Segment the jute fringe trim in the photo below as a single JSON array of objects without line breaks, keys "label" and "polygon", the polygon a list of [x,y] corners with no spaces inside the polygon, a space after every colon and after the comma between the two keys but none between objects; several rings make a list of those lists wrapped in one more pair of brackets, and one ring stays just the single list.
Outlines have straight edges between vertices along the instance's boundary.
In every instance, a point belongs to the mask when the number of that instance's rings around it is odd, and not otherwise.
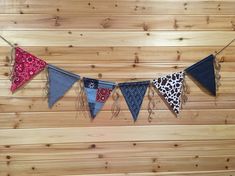
[{"label": "jute fringe trim", "polygon": [[83,79],[79,80],[78,85],[77,100],[76,109],[80,111],[84,117],[87,117],[87,113],[85,113],[89,111],[87,110],[89,110],[86,98],[85,90],[83,80],[81,80]]},{"label": "jute fringe trim", "polygon": [[119,98],[120,100],[120,95],[118,86],[116,86],[113,91],[112,94],[113,103],[111,109],[112,114],[112,118],[115,117],[117,117],[119,114],[121,109],[120,106],[120,102]]},{"label": "jute fringe trim", "polygon": [[214,63],[215,74],[216,88],[217,92],[218,90],[221,85],[220,79],[221,79],[220,71],[221,69],[221,65],[219,59],[216,57],[215,56]]},{"label": "jute fringe trim", "polygon": [[188,95],[190,92],[189,86],[187,84],[185,78],[185,74],[184,72],[183,81],[182,89],[181,96],[181,107],[182,109],[182,105],[186,103],[188,99],[187,93]]},{"label": "jute fringe trim", "polygon": [[45,72],[46,79],[46,83],[44,89],[44,97],[49,99],[48,97],[49,97],[50,92],[49,91],[49,80],[50,82],[49,78],[48,67],[46,67]]},{"label": "jute fringe trim", "polygon": [[154,113],[155,114],[154,110],[156,109],[157,100],[156,99],[156,93],[152,84],[151,82],[149,85],[147,96],[149,101],[148,104],[148,115],[149,113],[148,117],[148,121],[151,122],[153,118]]}]

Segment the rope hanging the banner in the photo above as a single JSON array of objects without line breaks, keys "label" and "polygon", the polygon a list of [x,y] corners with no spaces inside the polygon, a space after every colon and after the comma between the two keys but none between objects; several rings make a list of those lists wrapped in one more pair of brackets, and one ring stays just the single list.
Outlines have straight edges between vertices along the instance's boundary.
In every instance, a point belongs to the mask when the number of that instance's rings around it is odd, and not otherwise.
[{"label": "rope hanging the banner", "polygon": [[232,40],[225,46],[217,52],[216,53],[214,56],[215,56],[214,63],[215,74],[216,90],[218,91],[220,85],[221,85],[220,81],[221,77],[220,72],[221,69],[220,60],[217,59],[217,55],[218,55],[222,52],[228,47],[235,41],[235,38]]},{"label": "rope hanging the banner", "polygon": [[13,48],[16,46],[14,45],[6,39],[1,35],[0,34],[0,38]]},{"label": "rope hanging the banner", "polygon": [[219,55],[219,54],[232,44],[235,40],[235,38],[232,40],[225,46],[220,50],[218,51],[220,52],[216,52],[215,56]]},{"label": "rope hanging the banner", "polygon": [[9,70],[9,78],[12,82],[12,73],[13,73],[11,65],[12,66],[13,65],[14,66],[13,60],[14,62],[15,58],[15,45],[14,45],[9,41],[6,39],[1,35],[0,34],[0,38],[4,41],[9,45],[10,45],[12,49],[11,50],[11,54],[9,64],[10,65]]}]

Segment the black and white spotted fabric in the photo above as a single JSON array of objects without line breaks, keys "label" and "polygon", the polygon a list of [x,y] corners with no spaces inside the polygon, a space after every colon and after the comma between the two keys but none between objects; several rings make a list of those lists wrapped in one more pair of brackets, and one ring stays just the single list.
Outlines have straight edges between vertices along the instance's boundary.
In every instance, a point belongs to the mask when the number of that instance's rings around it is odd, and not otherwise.
[{"label": "black and white spotted fabric", "polygon": [[184,72],[182,71],[183,72],[179,72],[163,76],[157,79],[154,79],[153,82],[154,85],[165,99],[176,114],[178,114],[180,109],[181,103],[181,94],[184,77]]}]

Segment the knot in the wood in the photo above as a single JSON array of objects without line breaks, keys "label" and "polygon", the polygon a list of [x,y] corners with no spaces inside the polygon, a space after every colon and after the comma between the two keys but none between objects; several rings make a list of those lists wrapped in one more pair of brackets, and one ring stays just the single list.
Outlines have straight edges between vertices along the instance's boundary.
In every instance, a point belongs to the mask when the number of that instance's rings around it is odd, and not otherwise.
[{"label": "knot in the wood", "polygon": [[102,27],[106,29],[106,28],[110,28],[111,26],[111,19],[109,18],[104,19],[101,23],[100,23]]},{"label": "knot in the wood", "polygon": [[149,26],[145,23],[143,23],[143,29],[144,31],[148,31],[149,30]]}]

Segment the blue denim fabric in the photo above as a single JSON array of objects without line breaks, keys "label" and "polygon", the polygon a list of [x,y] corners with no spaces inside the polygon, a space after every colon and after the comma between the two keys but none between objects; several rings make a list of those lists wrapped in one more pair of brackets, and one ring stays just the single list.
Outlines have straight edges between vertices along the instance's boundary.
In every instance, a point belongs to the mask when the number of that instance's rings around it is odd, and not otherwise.
[{"label": "blue denim fabric", "polygon": [[50,109],[61,97],[63,97],[65,93],[69,90],[76,81],[80,79],[80,76],[69,72],[61,69],[52,65],[48,65],[48,69],[49,85],[48,106],[49,105]]},{"label": "blue denim fabric", "polygon": [[106,100],[103,102],[99,102],[97,101],[97,97],[98,89],[101,88],[106,88],[112,90],[114,89],[116,84],[112,82],[103,81],[95,79],[87,78],[83,78],[84,85],[88,103],[90,113],[92,118],[94,119],[98,113],[102,108]]},{"label": "blue denim fabric", "polygon": [[150,81],[143,81],[141,82],[135,82],[119,83],[119,86],[121,91],[123,95],[134,120],[135,121],[137,120],[139,112],[141,108],[142,103],[144,98],[144,96],[148,87],[150,83]]},{"label": "blue denim fabric", "polygon": [[186,69],[185,70],[187,74],[188,74],[195,80],[199,83],[205,88],[213,95],[216,96],[216,85],[215,78],[214,61],[214,55],[209,55],[209,56],[191,66]]}]

